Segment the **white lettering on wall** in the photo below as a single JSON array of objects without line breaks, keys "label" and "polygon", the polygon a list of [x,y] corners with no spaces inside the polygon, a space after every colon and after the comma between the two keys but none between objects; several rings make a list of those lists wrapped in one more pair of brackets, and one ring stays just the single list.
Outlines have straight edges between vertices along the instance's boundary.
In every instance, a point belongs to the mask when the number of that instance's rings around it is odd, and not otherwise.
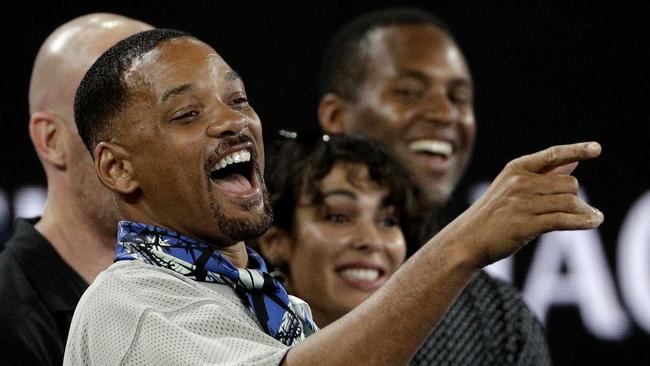
[{"label": "white lettering on wall", "polygon": [[32,218],[42,214],[47,196],[47,190],[45,187],[37,186],[26,186],[16,190],[14,198],[14,217]]},{"label": "white lettering on wall", "polygon": [[601,339],[612,340],[623,339],[629,331],[630,323],[626,313],[617,298],[614,283],[607,264],[600,237],[595,229],[586,231],[561,231],[548,233],[541,237],[528,274],[523,293],[530,306],[540,319],[545,320],[549,308],[555,305],[573,305],[578,308],[585,327],[593,334]]},{"label": "white lettering on wall", "polygon": [[[624,302],[627,307],[627,312],[616,293],[614,280],[607,262],[603,244],[598,231],[569,231],[549,233],[540,237],[524,286],[524,297],[543,322],[550,308],[557,305],[577,307],[586,329],[596,337],[605,340],[623,340],[630,332],[632,319],[646,334],[650,332],[650,191],[642,196],[632,207],[621,227],[617,250],[617,277]],[[492,275],[511,282],[514,275],[513,256],[484,268]],[[469,193],[469,202],[475,202],[488,189],[489,183],[483,182],[474,186]]]},{"label": "white lettering on wall", "polygon": [[637,324],[650,334],[650,203],[650,191],[648,191],[633,205],[626,218],[621,229],[618,246],[617,265],[622,296]]}]

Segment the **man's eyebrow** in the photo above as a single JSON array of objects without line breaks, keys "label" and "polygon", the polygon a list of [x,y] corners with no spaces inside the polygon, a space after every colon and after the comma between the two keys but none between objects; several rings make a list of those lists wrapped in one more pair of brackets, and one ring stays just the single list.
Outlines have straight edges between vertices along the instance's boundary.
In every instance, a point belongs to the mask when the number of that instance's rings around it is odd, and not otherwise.
[{"label": "man's eyebrow", "polygon": [[185,84],[169,89],[163,93],[162,97],[160,99],[161,104],[166,102],[167,100],[173,96],[183,93],[194,88],[194,84],[189,83],[191,84]]},{"label": "man's eyebrow", "polygon": [[[429,81],[429,76],[425,73],[419,70],[408,69],[404,69],[399,71],[398,76],[401,77],[409,77],[417,79],[423,81]],[[473,82],[471,78],[465,77],[452,77],[451,81],[454,85],[472,87],[473,89]]]},{"label": "man's eyebrow", "polygon": [[231,70],[227,72],[224,78],[224,80],[229,81],[240,79],[241,79],[241,77],[238,72],[234,70]]},{"label": "man's eyebrow", "polygon": [[350,191],[346,190],[330,190],[332,191],[322,192],[321,197],[324,201],[327,197],[336,196],[343,196],[353,200],[356,200],[357,198],[356,194]]},{"label": "man's eyebrow", "polygon": [[459,78],[455,78],[452,80],[452,84],[455,86],[468,87],[472,89],[475,88],[471,79]]},{"label": "man's eyebrow", "polygon": [[429,79],[427,75],[423,72],[418,70],[406,69],[402,70],[400,70],[398,74],[399,77],[409,77],[414,78],[425,81]]}]

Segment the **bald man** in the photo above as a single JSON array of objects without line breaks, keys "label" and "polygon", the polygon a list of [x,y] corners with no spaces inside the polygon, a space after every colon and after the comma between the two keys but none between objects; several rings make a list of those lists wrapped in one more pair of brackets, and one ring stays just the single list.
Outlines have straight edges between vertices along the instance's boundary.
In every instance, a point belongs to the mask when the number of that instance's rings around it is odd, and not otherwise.
[{"label": "bald man", "polygon": [[113,262],[117,213],[111,194],[99,182],[94,171],[93,163],[78,134],[73,116],[74,95],[81,79],[92,64],[107,48],[130,35],[153,28],[148,24],[118,15],[98,13],[86,15],[72,20],[57,28],[46,40],[39,50],[34,64],[29,91],[29,105],[30,111],[29,134],[46,174],[48,186],[48,198],[42,217],[30,220],[18,219],[13,236],[6,242],[6,248],[0,255],[0,364],[43,365],[61,365],[69,326],[74,309],[82,293],[98,274]]}]

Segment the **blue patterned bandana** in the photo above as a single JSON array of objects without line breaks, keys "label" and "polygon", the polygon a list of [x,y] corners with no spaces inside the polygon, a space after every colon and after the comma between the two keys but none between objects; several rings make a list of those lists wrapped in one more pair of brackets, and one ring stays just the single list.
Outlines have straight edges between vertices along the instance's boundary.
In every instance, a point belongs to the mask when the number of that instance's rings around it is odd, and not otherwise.
[{"label": "blue patterned bandana", "polygon": [[283,286],[268,274],[264,261],[255,251],[247,247],[250,269],[237,268],[213,247],[169,230],[150,225],[126,221],[120,221],[118,225],[118,238],[115,261],[137,259],[153,265],[168,269],[197,281],[210,282],[231,286],[247,304],[249,308],[256,316],[261,326],[266,333],[289,347],[319,329],[312,320],[308,309],[304,304],[291,300]]}]

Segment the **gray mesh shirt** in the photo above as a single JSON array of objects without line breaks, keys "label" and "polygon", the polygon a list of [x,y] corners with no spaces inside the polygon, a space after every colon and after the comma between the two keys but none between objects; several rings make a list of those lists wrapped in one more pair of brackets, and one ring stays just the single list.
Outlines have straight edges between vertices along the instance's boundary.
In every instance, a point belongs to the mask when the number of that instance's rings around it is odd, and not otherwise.
[{"label": "gray mesh shirt", "polygon": [[552,365],[543,327],[523,301],[521,295],[511,286],[481,271],[469,284],[440,323],[434,332],[420,349],[411,363],[412,366],[433,365]]}]

